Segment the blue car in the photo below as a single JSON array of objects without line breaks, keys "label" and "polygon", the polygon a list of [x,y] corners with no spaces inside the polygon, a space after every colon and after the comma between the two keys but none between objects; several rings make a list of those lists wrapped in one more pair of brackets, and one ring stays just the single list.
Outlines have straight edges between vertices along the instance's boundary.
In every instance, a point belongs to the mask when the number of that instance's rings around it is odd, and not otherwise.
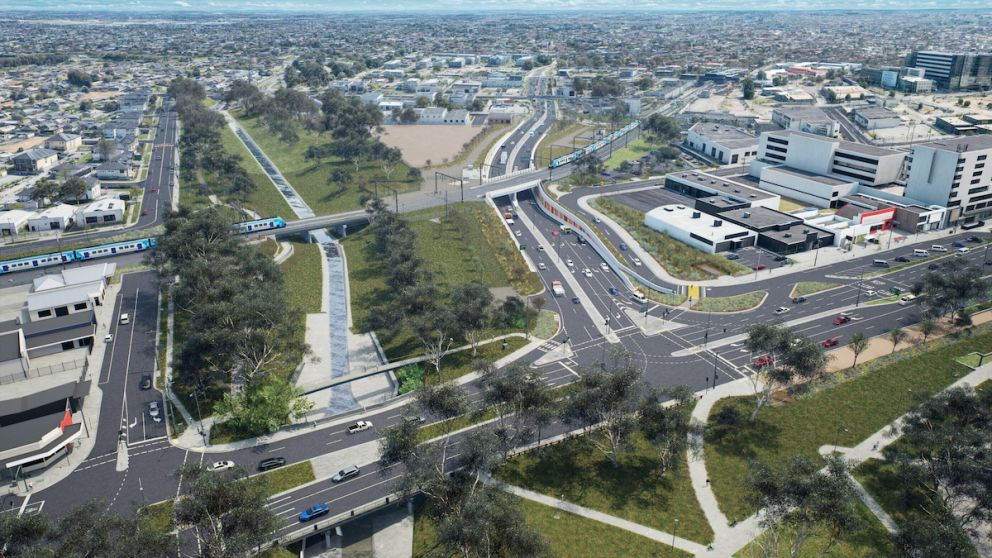
[{"label": "blue car", "polygon": [[329,505],[321,503],[313,505],[299,515],[299,522],[306,522],[316,518],[320,517],[329,513]]},{"label": "blue car", "polygon": [[615,287],[610,287],[609,290],[610,295],[617,296],[619,295],[619,290]]},{"label": "blue car", "polygon": [[955,248],[960,248],[965,247],[965,244],[964,243],[959,241],[956,241],[952,243]]},{"label": "blue car", "polygon": [[620,250],[622,251],[626,251],[628,250],[628,246],[624,243],[620,243],[619,246]]}]

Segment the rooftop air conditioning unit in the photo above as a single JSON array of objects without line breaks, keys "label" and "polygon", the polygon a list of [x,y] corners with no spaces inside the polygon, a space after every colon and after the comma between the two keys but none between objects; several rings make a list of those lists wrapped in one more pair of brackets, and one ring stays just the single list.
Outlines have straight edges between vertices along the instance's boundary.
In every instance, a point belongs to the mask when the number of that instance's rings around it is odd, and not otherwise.
[{"label": "rooftop air conditioning unit", "polygon": [[784,234],[784,237],[787,238],[791,238],[791,233],[788,233],[788,232]]},{"label": "rooftop air conditioning unit", "polygon": [[723,221],[721,220],[714,220],[713,225],[715,227],[719,227],[721,226]]},{"label": "rooftop air conditioning unit", "polygon": [[750,217],[751,213],[746,211],[742,213],[742,218],[746,219]]},{"label": "rooftop air conditioning unit", "polygon": [[693,211],[692,214],[691,218],[693,219],[697,219],[700,218],[701,214],[701,213],[697,211]]}]

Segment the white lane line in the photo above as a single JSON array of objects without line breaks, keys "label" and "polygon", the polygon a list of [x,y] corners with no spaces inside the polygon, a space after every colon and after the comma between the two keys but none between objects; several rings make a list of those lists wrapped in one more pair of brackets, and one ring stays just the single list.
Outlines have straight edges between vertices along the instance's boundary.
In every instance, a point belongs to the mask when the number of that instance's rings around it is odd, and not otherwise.
[{"label": "white lane line", "polygon": [[334,440],[327,443],[324,445],[330,445],[342,442],[344,440],[342,439],[337,439],[339,440]]},{"label": "white lane line", "polygon": [[29,491],[26,496],[20,507],[20,509],[18,513],[18,516],[22,515],[31,497],[32,493]]},{"label": "white lane line", "polygon": [[274,449],[267,450],[267,453],[270,453],[284,449],[285,449],[285,446],[280,446],[282,447],[272,448]]},{"label": "white lane line", "polygon": [[562,362],[560,364],[567,370],[576,377],[580,377],[580,375],[573,369],[566,364]]}]

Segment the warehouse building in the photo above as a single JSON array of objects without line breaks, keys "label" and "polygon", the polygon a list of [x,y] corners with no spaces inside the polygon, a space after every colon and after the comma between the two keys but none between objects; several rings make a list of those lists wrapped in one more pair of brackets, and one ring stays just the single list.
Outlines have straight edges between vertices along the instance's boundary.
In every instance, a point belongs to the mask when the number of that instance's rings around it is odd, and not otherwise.
[{"label": "warehouse building", "polygon": [[651,210],[645,214],[645,225],[657,231],[665,234],[688,245],[708,253],[728,251],[754,245],[756,237],[755,233],[747,228],[726,222],[721,218],[681,205],[664,205]]}]

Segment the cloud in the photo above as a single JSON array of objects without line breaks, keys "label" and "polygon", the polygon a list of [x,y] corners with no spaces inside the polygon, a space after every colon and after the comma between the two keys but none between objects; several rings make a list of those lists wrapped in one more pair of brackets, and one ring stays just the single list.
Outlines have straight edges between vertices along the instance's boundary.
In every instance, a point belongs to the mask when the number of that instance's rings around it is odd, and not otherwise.
[{"label": "cloud", "polygon": [[174,0],[174,4],[181,7],[188,8],[192,6],[187,2],[182,0]]}]

